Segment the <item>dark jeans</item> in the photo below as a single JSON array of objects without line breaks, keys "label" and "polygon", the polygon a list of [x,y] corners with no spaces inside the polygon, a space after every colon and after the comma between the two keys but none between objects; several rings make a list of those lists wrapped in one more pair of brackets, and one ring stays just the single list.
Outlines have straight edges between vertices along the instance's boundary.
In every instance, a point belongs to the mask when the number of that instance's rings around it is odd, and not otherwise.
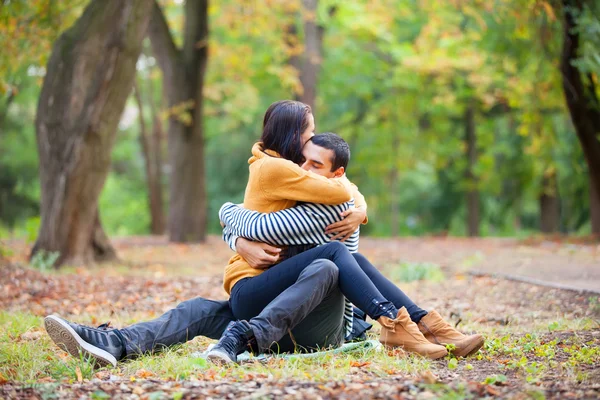
[{"label": "dark jeans", "polygon": [[[254,318],[249,321],[257,338],[257,342],[261,351],[271,350],[286,351],[318,348],[341,344],[343,340],[343,320],[344,300],[338,286],[338,269],[332,262],[325,260],[316,260],[307,265],[304,272],[298,276],[297,281],[271,302]],[[214,301],[198,297],[181,303],[155,320],[139,323],[120,330],[126,341],[126,352],[128,357],[145,353],[158,351],[171,345],[183,343],[200,335],[215,339],[219,339],[229,323],[235,319],[228,301]],[[369,325],[361,321],[355,326],[360,327],[350,339],[363,336]]]},{"label": "dark jeans", "polygon": [[413,321],[418,322],[427,312],[419,308],[401,290],[385,277],[364,257],[360,255],[353,256],[342,242],[332,242],[307,251],[284,261],[270,268],[258,276],[244,279],[236,283],[231,293],[230,303],[235,317],[239,319],[249,319],[257,315],[274,299],[294,283],[307,265],[317,259],[327,259],[333,261],[339,270],[339,285],[342,293],[353,303],[374,320],[384,315],[394,319],[399,308],[406,307]]}]

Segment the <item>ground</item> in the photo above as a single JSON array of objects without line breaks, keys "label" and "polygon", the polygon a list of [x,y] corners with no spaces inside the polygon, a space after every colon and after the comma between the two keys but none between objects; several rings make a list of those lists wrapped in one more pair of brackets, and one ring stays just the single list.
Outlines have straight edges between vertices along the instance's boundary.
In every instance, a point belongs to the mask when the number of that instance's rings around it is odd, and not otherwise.
[{"label": "ground", "polygon": [[[600,398],[600,246],[596,243],[575,243],[564,240],[464,239],[450,238],[362,239],[360,250],[424,308],[435,309],[464,331],[477,331],[486,335],[486,345],[479,353],[466,359],[449,358],[433,362],[391,351],[321,357],[316,359],[243,364],[231,367],[215,367],[191,355],[206,348],[211,341],[201,337],[157,355],[150,355],[118,365],[115,369],[95,369],[85,360],[74,358],[55,347],[43,330],[42,317],[55,312],[73,321],[93,325],[109,321],[118,327],[155,317],[184,300],[197,296],[224,299],[222,269],[231,253],[218,237],[211,237],[204,245],[173,245],[161,237],[131,237],[114,240],[121,261],[91,268],[66,267],[58,271],[47,271],[47,259],[36,260],[34,269],[25,259],[29,246],[19,240],[0,243],[2,261],[0,284],[0,397],[13,398],[188,398],[199,397],[226,398],[462,398]],[[376,326],[371,333],[376,338]]]}]

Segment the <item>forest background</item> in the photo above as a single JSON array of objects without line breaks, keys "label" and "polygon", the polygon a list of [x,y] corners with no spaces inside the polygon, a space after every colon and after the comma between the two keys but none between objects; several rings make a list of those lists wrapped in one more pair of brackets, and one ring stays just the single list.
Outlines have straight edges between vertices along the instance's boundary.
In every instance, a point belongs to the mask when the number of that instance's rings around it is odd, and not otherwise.
[{"label": "forest background", "polygon": [[[527,236],[538,232],[583,235],[600,232],[600,188],[600,169],[590,170],[600,152],[598,129],[589,139],[571,122],[579,109],[600,127],[598,88],[600,68],[600,6],[598,1],[570,1],[509,0],[394,1],[390,0],[214,1],[198,13],[206,1],[159,0],[156,4],[136,67],[135,82],[120,118],[115,139],[98,145],[108,147],[110,168],[97,200],[100,222],[109,236],[168,233],[172,241],[199,241],[220,230],[217,212],[223,201],[241,202],[248,173],[247,162],[252,144],[259,138],[264,110],[274,101],[292,97],[312,105],[319,132],[334,131],[349,141],[353,154],[347,174],[367,198],[370,220],[363,233],[376,236],[422,235]],[[0,238],[25,238],[33,244],[42,228],[40,172],[48,168],[38,154],[40,131],[36,142],[36,114],[52,49],[58,37],[76,22],[90,2],[85,0],[31,1],[3,0],[0,9]],[[189,97],[179,96],[187,85],[172,72],[184,64],[189,32],[202,39],[192,45],[200,81]],[[177,138],[182,131],[200,139],[187,147],[189,163],[177,164]],[[568,81],[568,73],[575,73],[582,84],[580,94]],[[199,210],[199,217],[186,217],[190,210]]]}]

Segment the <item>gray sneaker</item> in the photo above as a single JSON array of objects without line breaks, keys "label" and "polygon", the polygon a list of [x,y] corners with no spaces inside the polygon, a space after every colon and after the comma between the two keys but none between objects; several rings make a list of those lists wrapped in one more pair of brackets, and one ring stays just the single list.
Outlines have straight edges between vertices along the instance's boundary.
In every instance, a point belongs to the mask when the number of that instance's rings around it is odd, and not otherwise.
[{"label": "gray sneaker", "polygon": [[117,361],[122,359],[125,354],[125,341],[121,333],[118,329],[109,328],[109,324],[103,324],[96,328],[89,327],[67,321],[55,315],[51,315],[44,318],[45,329],[55,344],[75,357],[80,357],[80,353],[85,357],[89,357],[101,367],[109,365],[116,367]]},{"label": "gray sneaker", "polygon": [[230,322],[221,337],[218,343],[208,352],[207,357],[208,360],[218,365],[224,365],[233,363],[237,363],[237,356],[243,352],[256,341],[254,334],[251,327],[248,322],[244,320]]}]

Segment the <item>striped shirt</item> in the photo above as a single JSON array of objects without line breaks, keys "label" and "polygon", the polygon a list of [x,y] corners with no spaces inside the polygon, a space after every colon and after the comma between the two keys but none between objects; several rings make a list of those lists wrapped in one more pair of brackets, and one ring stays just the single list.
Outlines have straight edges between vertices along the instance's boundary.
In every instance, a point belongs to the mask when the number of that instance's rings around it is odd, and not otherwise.
[{"label": "striped shirt", "polygon": [[[331,242],[331,235],[324,234],[326,227],[341,220],[340,214],[355,205],[352,199],[351,201],[338,205],[328,205],[308,203],[300,203],[294,207],[271,213],[262,213],[244,208],[232,203],[225,203],[219,211],[219,218],[224,223],[223,238],[235,252],[235,241],[239,236],[256,241],[267,243],[271,245],[320,245]],[[344,243],[350,252],[354,253],[358,251],[360,227]]]},{"label": "striped shirt", "polygon": [[[294,207],[271,213],[262,213],[244,208],[232,203],[225,203],[219,211],[219,217],[225,226],[223,230],[223,238],[235,252],[235,241],[240,237],[277,246],[278,245],[296,246],[301,245],[320,245],[331,242],[331,235],[325,234],[325,228],[330,225],[341,220],[341,213],[354,206],[354,200],[338,205],[328,205],[309,203],[299,203]],[[346,299],[344,316],[345,328],[345,337],[349,336],[352,330],[353,312],[353,304]],[[358,250],[360,227],[344,243],[350,252],[355,254]]]}]

